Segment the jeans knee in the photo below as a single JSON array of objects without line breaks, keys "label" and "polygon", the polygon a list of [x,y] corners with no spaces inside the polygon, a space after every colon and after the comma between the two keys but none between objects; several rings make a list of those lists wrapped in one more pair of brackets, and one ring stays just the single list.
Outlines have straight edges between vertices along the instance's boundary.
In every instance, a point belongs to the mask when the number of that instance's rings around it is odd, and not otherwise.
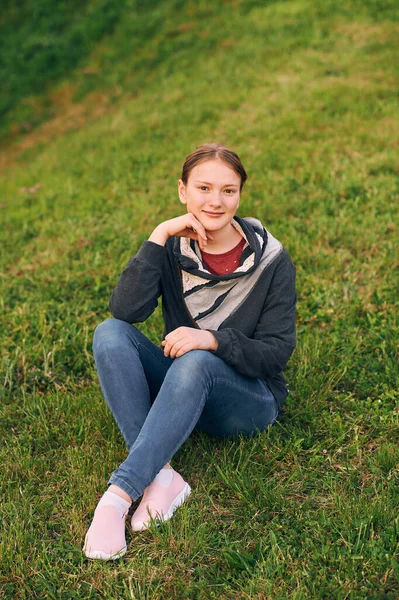
[{"label": "jeans knee", "polygon": [[128,323],[117,319],[109,318],[98,325],[94,331],[93,342],[93,353],[97,355],[103,352],[116,351],[123,342],[124,336],[132,326]]},{"label": "jeans knee", "polygon": [[213,365],[220,359],[207,350],[193,350],[174,360],[173,367],[175,371],[179,373],[179,382],[182,383],[182,381],[187,380],[187,382],[192,384],[198,376],[202,380],[207,374],[211,374],[213,370]]}]

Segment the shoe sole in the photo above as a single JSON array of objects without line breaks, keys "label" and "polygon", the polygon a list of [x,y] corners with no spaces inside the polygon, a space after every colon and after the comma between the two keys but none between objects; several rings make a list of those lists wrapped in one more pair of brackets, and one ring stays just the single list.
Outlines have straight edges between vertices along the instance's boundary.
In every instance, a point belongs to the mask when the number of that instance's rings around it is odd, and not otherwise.
[{"label": "shoe sole", "polygon": [[[182,505],[189,496],[191,492],[191,488],[187,482],[183,489],[176,497],[173,501],[169,509],[165,515],[153,517],[157,526],[161,522],[168,520],[172,517],[175,511],[178,507]],[[139,522],[131,525],[133,531],[140,531],[148,529],[152,521],[146,522]]]},{"label": "shoe sole", "polygon": [[83,551],[86,557],[90,559],[105,560],[103,561],[112,560],[116,560],[120,558],[125,554],[127,550],[127,546],[125,546],[120,550],[113,554],[110,554],[100,550],[89,550],[91,551],[86,550],[86,539],[84,544]]}]

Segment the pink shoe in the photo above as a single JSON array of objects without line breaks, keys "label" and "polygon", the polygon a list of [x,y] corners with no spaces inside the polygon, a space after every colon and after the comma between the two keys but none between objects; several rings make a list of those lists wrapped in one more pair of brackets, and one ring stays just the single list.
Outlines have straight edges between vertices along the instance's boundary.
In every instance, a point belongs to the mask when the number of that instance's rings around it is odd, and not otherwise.
[{"label": "pink shoe", "polygon": [[107,491],[100,501],[95,511],[92,523],[86,535],[83,550],[85,556],[92,559],[109,560],[114,560],[120,558],[125,554],[127,549],[125,535],[125,518],[129,508],[130,503],[111,492]]},{"label": "pink shoe", "polygon": [[[148,528],[151,522],[151,518],[162,522],[171,518],[176,508],[183,504],[191,492],[191,488],[175,470],[171,469],[162,469],[151,484],[145,489],[143,497],[138,507],[132,517],[131,526],[134,531],[140,531]],[[164,473],[170,471],[171,475]]]}]

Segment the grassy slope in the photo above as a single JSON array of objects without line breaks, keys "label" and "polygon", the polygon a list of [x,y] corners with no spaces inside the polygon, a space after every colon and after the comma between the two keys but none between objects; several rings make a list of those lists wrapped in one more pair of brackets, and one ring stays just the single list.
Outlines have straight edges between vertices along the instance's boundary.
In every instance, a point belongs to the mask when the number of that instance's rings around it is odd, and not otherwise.
[{"label": "grassy slope", "polygon": [[[1,333],[6,394],[0,412],[8,437],[2,452],[4,513],[2,549],[4,581],[0,598],[154,598],[395,598],[399,592],[397,542],[398,421],[396,343],[398,332],[396,297],[392,277],[397,264],[397,208],[399,185],[396,52],[398,35],[393,3],[351,2],[338,9],[335,2],[298,2],[214,4],[175,3],[173,11],[164,3],[140,16],[149,36],[135,47],[136,14],[130,8],[113,35],[100,43],[85,69],[98,68],[90,84],[79,69],[54,94],[70,88],[80,104],[65,103],[52,120],[10,146],[4,164],[15,161],[2,175],[4,292],[7,322]],[[124,264],[159,220],[179,213],[175,187],[183,157],[198,144],[214,138],[237,148],[250,175],[239,214],[259,216],[289,250],[298,268],[298,348],[287,370],[292,393],[280,423],[254,440],[224,443],[197,436],[188,441],[175,459],[196,492],[170,525],[131,539],[128,557],[117,565],[86,564],[79,549],[96,500],[112,468],[125,455],[122,442],[102,402],[89,350],[93,326],[107,315],[107,298]],[[158,312],[143,328],[156,342],[162,323]],[[93,97],[104,101],[102,118],[93,119],[87,110]],[[119,90],[111,104],[106,89]],[[41,184],[34,193],[18,191]],[[73,119],[61,119],[65,109]]]},{"label": "grassy slope", "polygon": [[74,0],[59,2],[55,0],[37,0],[33,3],[28,0],[4,0],[0,17],[0,77],[2,84],[0,91],[0,139],[7,134],[30,130],[54,114],[54,109],[47,92],[55,82],[62,80],[78,65],[84,63],[98,40],[112,31],[125,9],[126,1],[94,0],[88,4]]}]

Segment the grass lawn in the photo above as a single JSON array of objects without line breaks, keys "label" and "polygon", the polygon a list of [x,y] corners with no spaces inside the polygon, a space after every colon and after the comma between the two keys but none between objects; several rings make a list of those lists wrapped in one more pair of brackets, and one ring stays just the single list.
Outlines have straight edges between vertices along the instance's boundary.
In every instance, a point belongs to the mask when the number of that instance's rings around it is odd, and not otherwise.
[{"label": "grass lawn", "polygon": [[[398,294],[399,114],[399,7],[393,0],[316,0],[195,2],[182,0],[141,3],[94,0],[89,7],[41,0],[33,21],[28,2],[2,13],[8,47],[17,42],[23,44],[17,65],[15,50],[3,56],[0,71],[16,75],[0,97],[2,146],[0,150],[2,326],[1,477],[0,599],[234,599],[367,599],[394,600],[399,598]],[[181,213],[176,184],[185,155],[205,141],[220,141],[237,150],[249,174],[240,206],[239,216],[256,216],[284,243],[298,269],[298,346],[285,372],[291,392],[277,424],[256,438],[221,441],[194,434],[177,453],[173,464],[189,481],[194,493],[171,521],[141,534],[128,534],[129,551],[121,561],[104,564],[82,558],[81,548],[94,508],[114,467],[126,457],[123,441],[103,401],[90,352],[94,326],[108,316],[108,298],[124,265],[159,222]],[[141,328],[155,343],[160,341],[162,325],[160,309]],[[74,42],[81,51],[67,52]]]}]

